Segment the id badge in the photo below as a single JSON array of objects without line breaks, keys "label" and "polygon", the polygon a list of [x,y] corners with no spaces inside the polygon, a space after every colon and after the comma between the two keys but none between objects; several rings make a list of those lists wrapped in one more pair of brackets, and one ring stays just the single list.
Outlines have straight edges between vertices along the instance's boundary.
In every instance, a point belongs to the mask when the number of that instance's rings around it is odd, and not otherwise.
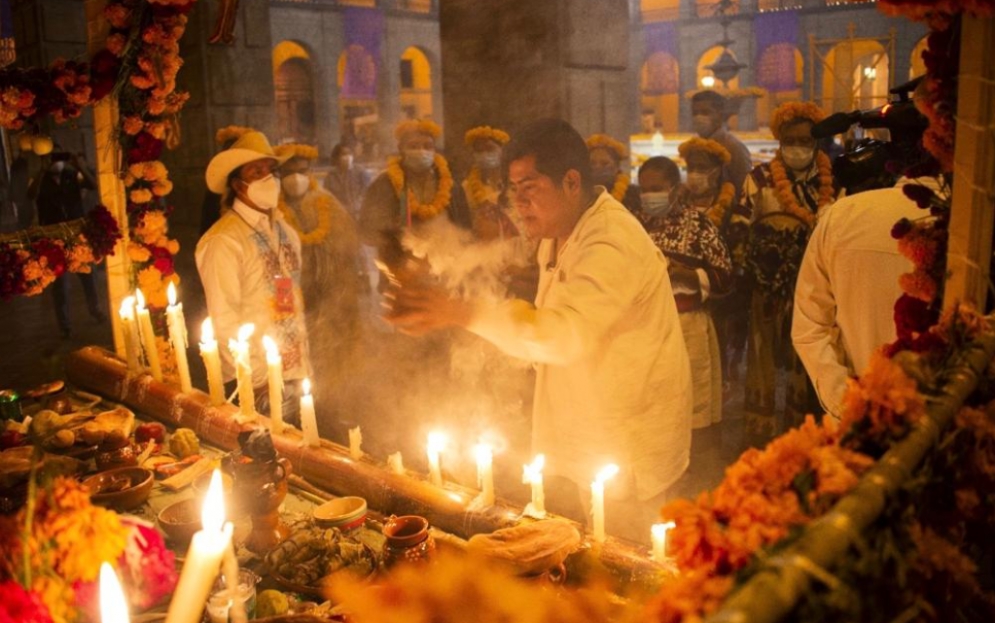
[{"label": "id badge", "polygon": [[278,276],[274,278],[275,304],[275,310],[280,316],[294,314],[294,284],[292,278],[285,276]]}]

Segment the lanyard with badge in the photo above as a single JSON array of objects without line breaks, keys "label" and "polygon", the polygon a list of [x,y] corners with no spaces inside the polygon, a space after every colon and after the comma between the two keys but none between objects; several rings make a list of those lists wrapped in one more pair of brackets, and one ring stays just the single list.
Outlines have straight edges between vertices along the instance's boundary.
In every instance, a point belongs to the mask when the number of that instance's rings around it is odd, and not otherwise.
[{"label": "lanyard with badge", "polygon": [[273,303],[274,321],[278,321],[295,315],[295,285],[293,274],[299,271],[299,262],[291,250],[289,242],[283,229],[278,222],[274,223],[277,233],[276,248],[273,247],[273,238],[250,223],[240,214],[239,216],[251,228],[258,247],[264,252],[266,268],[271,276],[271,281],[273,292]]}]

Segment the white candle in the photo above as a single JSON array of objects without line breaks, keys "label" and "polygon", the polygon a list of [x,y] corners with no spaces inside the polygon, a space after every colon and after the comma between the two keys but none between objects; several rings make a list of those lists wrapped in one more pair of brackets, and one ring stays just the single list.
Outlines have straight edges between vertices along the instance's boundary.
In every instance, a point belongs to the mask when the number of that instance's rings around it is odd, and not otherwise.
[{"label": "white candle", "polygon": [[362,435],[360,427],[358,426],[348,430],[349,437],[350,453],[352,460],[361,460],[363,453],[361,446],[362,442]]},{"label": "white candle", "polygon": [[309,379],[304,379],[303,384],[303,394],[300,400],[300,407],[301,425],[304,444],[311,447],[320,447],[320,439],[318,434],[314,402],[313,396],[311,394],[311,383]]},{"label": "white candle", "polygon": [[114,570],[108,562],[102,562],[100,569],[100,583],[99,588],[100,618],[101,623],[129,623],[130,619],[126,600],[118,578]]},{"label": "white candle", "polygon": [[250,347],[249,340],[255,329],[253,323],[240,326],[237,336],[237,340],[229,340],[229,347],[234,360],[241,418],[245,421],[254,420],[256,416],[255,401],[250,354]]},{"label": "white candle", "polygon": [[546,513],[544,505],[544,484],[542,471],[544,467],[545,458],[543,454],[537,455],[532,463],[524,466],[523,477],[523,483],[531,485],[531,501],[525,510],[523,514],[534,518],[541,519],[545,517]]},{"label": "white candle", "polygon": [[493,471],[493,451],[490,445],[484,444],[479,444],[474,447],[474,454],[477,465],[477,475],[478,485],[481,489],[480,500],[481,504],[485,507],[493,506],[495,501],[495,497]]},{"label": "white candle", "polygon": [[667,532],[677,525],[673,522],[653,524],[651,527],[652,547],[652,560],[658,563],[663,563],[666,559],[666,548]]},{"label": "white candle", "polygon": [[592,501],[593,537],[596,542],[602,543],[606,540],[605,527],[604,486],[605,481],[615,476],[619,472],[619,467],[613,463],[601,469],[591,486],[592,496]]},{"label": "white candle", "polygon": [[247,616],[245,605],[240,588],[240,578],[239,567],[233,544],[230,543],[224,555],[222,565],[222,571],[225,582],[229,606],[225,618],[225,623],[245,623]]},{"label": "white candle", "polygon": [[283,369],[282,357],[274,340],[268,336],[263,336],[263,345],[266,352],[268,371],[268,380],[270,411],[271,429],[272,434],[282,433],[284,426],[283,413],[282,409],[283,405],[284,385],[282,373]]},{"label": "white candle", "polygon": [[202,508],[202,529],[193,535],[179,580],[172,597],[166,618],[166,623],[196,623],[200,621],[210,591],[217,577],[221,563],[226,551],[231,547],[232,524],[225,521],[224,501],[220,471],[215,469]]},{"label": "white candle", "polygon": [[167,323],[170,341],[175,354],[181,391],[185,393],[192,391],[192,385],[186,349],[188,344],[185,320],[181,303],[176,302],[177,296],[174,284],[170,282],[167,289],[168,304],[166,311]]},{"label": "white candle", "polygon": [[427,453],[429,465],[430,482],[437,486],[443,486],[443,480],[441,470],[440,456],[446,444],[446,438],[442,433],[434,432],[429,434],[428,438]]},{"label": "white candle", "polygon": [[153,325],[151,319],[150,311],[145,307],[145,299],[140,289],[136,293],[137,304],[136,309],[139,327],[140,328],[143,347],[148,364],[152,375],[155,380],[161,382],[163,378]]},{"label": "white candle", "polygon": [[135,317],[135,296],[128,296],[123,299],[119,313],[124,341],[125,346],[126,358],[129,373],[136,373],[141,370],[140,355],[140,341],[137,323]]},{"label": "white candle", "polygon": [[211,404],[217,406],[225,403],[224,387],[219,349],[217,341],[214,336],[212,320],[208,317],[203,321],[200,348],[200,353],[205,365]]},{"label": "white candle", "polygon": [[405,475],[405,470],[403,464],[402,453],[399,451],[388,456],[387,461],[389,469],[394,473],[400,475]]}]

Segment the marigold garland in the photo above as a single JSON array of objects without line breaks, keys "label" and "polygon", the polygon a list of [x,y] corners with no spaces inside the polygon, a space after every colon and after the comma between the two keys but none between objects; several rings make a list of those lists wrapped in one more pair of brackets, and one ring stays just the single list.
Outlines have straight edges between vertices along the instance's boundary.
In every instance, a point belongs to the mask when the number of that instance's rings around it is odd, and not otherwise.
[{"label": "marigold garland", "polygon": [[690,154],[698,152],[704,153],[719,160],[723,164],[729,164],[731,161],[731,155],[725,147],[716,141],[710,139],[698,137],[694,137],[678,145],[678,151],[680,156],[686,161]]},{"label": "marigold garland", "polygon": [[779,204],[784,211],[800,219],[810,227],[814,225],[819,209],[834,202],[835,190],[832,174],[832,163],[824,152],[817,150],[815,156],[818,172],[819,186],[816,211],[801,206],[792,190],[792,183],[788,177],[787,171],[780,149],[770,164],[771,177],[774,183],[774,192]]},{"label": "marigold garland", "polygon": [[427,134],[434,138],[440,137],[442,133],[441,127],[433,121],[426,119],[409,119],[399,123],[396,127],[394,133],[396,140],[400,141],[406,134],[415,132]]},{"label": "marigold garland", "polygon": [[607,149],[615,154],[620,159],[625,158],[628,153],[627,148],[619,141],[606,134],[595,134],[586,139],[586,144],[589,151],[599,148]]},{"label": "marigold garland", "polygon": [[[441,155],[435,153],[434,164],[438,176],[436,193],[432,201],[427,204],[421,203],[412,191],[408,188],[408,210],[410,214],[424,220],[429,220],[444,211],[448,206],[451,199],[453,184],[453,178],[447,162]],[[405,173],[401,165],[402,160],[401,156],[393,156],[388,159],[387,174],[398,199],[405,188]]]},{"label": "marigold garland", "polygon": [[808,120],[814,124],[820,122],[827,116],[824,110],[813,102],[804,102],[792,101],[781,104],[777,107],[772,114],[770,124],[771,131],[775,139],[780,140],[780,130],[787,123],[801,119]]},{"label": "marigold garland", "polygon": [[484,182],[478,167],[473,166],[468,174],[466,179],[469,201],[471,209],[476,210],[482,207],[488,203],[488,191],[489,185]]},{"label": "marigold garland", "polygon": [[230,125],[218,130],[215,135],[215,143],[220,146],[227,144],[225,143],[233,142],[239,138],[244,134],[251,131],[255,131],[253,128],[245,126],[234,125]]},{"label": "marigold garland", "polygon": [[312,178],[310,192],[303,198],[303,203],[306,207],[314,209],[317,217],[317,225],[309,231],[304,231],[294,211],[286,202],[281,194],[278,206],[288,224],[298,233],[302,245],[306,246],[319,245],[323,244],[327,238],[331,230],[332,209],[335,201],[331,194],[318,190]]},{"label": "marigold garland", "polygon": [[316,147],[310,145],[291,143],[275,146],[274,151],[278,157],[283,157],[290,156],[310,161],[316,161],[319,157],[319,153]]},{"label": "marigold garland", "polygon": [[629,175],[620,172],[616,176],[613,186],[610,192],[611,196],[621,203],[630,185],[631,179]]},{"label": "marigold garland", "polygon": [[471,147],[478,140],[492,140],[501,145],[505,145],[510,141],[510,137],[508,133],[500,129],[485,125],[476,127],[469,130],[465,133],[464,140],[465,145]]},{"label": "marigold garland", "polygon": [[709,218],[717,227],[721,227],[725,220],[726,212],[729,210],[735,196],[735,186],[729,182],[725,182],[722,186],[719,194],[713,206],[708,209],[707,214]]}]

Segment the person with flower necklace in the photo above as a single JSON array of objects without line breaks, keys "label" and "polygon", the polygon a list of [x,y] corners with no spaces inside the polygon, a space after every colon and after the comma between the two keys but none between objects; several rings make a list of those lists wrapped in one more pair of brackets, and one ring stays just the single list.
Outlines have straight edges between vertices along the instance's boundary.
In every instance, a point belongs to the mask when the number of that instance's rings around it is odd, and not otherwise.
[{"label": "person with flower necklace", "polygon": [[632,212],[638,211],[640,207],[640,198],[639,189],[631,184],[630,176],[620,169],[623,159],[627,158],[629,152],[622,143],[605,134],[594,134],[586,140],[590,158],[593,180],[595,184],[605,187],[610,194]]},{"label": "person with flower necklace", "polygon": [[717,227],[731,257],[733,272],[730,281],[722,296],[712,295],[711,312],[718,338],[724,393],[729,390],[729,382],[736,378],[736,366],[746,342],[746,296],[741,271],[736,268],[742,264],[748,236],[748,215],[742,212],[734,199],[736,194],[734,185],[728,179],[727,168],[733,159],[730,153],[720,142],[695,136],[678,146],[679,155],[685,160],[687,172],[686,188],[689,194],[688,204],[705,215]]},{"label": "person with flower necklace", "polygon": [[503,197],[504,183],[501,167],[502,147],[511,139],[505,131],[487,126],[478,126],[466,132],[464,142],[472,151],[473,164],[462,184],[472,219],[474,235],[477,239],[487,241],[518,236],[519,231],[512,219]]},{"label": "person with flower necklace", "polygon": [[455,186],[447,160],[436,151],[436,140],[441,134],[441,128],[432,121],[408,119],[399,124],[395,131],[399,154],[389,158],[386,171],[376,178],[367,191],[360,214],[359,227],[363,242],[376,248],[381,259],[390,264],[397,261],[398,242],[404,230],[414,229],[437,218],[447,218],[456,225],[469,229],[470,221],[461,187]]},{"label": "person with flower necklace", "polygon": [[745,269],[752,286],[751,321],[747,353],[746,406],[748,427],[753,431],[772,435],[777,432],[775,402],[777,370],[785,370],[788,375],[785,397],[786,426],[790,426],[801,421],[805,414],[819,408],[814,390],[791,343],[790,332],[795,283],[810,233],[819,214],[836,200],[838,191],[833,179],[831,162],[827,156],[816,148],[816,140],[812,135],[812,127],[825,117],[825,113],[812,102],[788,102],[778,107],[772,115],[771,131],[781,146],[773,160],[755,167],[744,183],[741,208],[751,214],[751,234]]},{"label": "person with flower necklace", "polygon": [[301,240],[302,270],[301,283],[306,313],[305,318],[311,351],[321,358],[315,371],[320,375],[315,384],[318,401],[325,406],[333,405],[339,393],[338,389],[352,365],[352,360],[359,337],[359,241],[355,222],[331,193],[319,187],[312,173],[312,165],[318,158],[318,151],[313,145],[285,144],[274,148],[277,156],[289,158],[280,168],[282,191],[278,207],[287,223],[296,231]]}]

